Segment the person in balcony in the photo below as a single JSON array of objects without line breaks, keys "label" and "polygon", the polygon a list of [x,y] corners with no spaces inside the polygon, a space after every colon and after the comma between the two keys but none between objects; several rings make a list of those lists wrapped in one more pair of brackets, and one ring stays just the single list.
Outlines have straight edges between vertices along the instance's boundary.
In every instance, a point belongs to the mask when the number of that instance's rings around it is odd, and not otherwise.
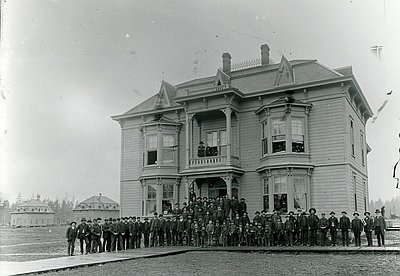
[{"label": "person in balcony", "polygon": [[205,149],[204,144],[201,140],[198,147],[198,152],[197,156],[200,157],[205,157]]},{"label": "person in balcony", "polygon": [[212,156],[211,152],[211,148],[208,144],[206,147],[205,154],[205,156]]}]

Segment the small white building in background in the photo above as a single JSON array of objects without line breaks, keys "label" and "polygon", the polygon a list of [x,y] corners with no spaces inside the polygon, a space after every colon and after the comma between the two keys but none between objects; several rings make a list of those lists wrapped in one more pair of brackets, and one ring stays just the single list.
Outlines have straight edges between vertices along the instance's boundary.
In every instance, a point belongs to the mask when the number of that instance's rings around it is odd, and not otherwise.
[{"label": "small white building in background", "polygon": [[74,220],[77,222],[80,222],[82,218],[89,219],[102,218],[103,220],[106,218],[119,218],[120,207],[118,203],[105,196],[100,193],[98,196],[93,196],[81,202],[74,208],[73,213]]},{"label": "small white building in background", "polygon": [[22,226],[25,227],[41,226],[54,225],[55,221],[55,213],[49,206],[44,203],[36,199],[32,199],[22,204],[17,207],[15,211],[10,213],[11,219],[11,226],[18,227]]}]

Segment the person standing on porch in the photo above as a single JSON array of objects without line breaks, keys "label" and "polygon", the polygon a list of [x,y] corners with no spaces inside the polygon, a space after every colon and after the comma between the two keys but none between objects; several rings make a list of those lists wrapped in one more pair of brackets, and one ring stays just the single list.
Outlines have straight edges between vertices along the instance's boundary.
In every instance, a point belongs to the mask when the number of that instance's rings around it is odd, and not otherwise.
[{"label": "person standing on porch", "polygon": [[232,212],[231,214],[232,220],[235,216],[239,211],[239,203],[238,199],[234,196],[232,196],[231,204],[231,208]]},{"label": "person standing on porch", "polygon": [[241,218],[246,211],[247,213],[247,205],[244,198],[241,198],[239,205],[239,215]]}]

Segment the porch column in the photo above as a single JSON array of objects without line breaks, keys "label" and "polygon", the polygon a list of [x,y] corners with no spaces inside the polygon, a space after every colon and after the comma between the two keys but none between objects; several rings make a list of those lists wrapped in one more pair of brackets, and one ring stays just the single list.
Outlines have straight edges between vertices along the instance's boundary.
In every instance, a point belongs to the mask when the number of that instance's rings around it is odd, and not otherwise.
[{"label": "porch column", "polygon": [[161,178],[159,178],[157,179],[156,192],[156,210],[158,214],[161,214],[162,212],[162,205],[163,191],[163,187]]},{"label": "porch column", "polygon": [[287,169],[286,167],[287,173],[287,204],[288,212],[294,210],[294,186],[293,173],[293,169],[292,167],[288,167]]},{"label": "porch column", "polygon": [[231,116],[232,110],[230,106],[227,106],[226,109],[222,110],[224,113],[226,117],[226,133],[227,153],[227,157],[226,161],[227,165],[231,165]]},{"label": "porch column", "polygon": [[147,186],[145,184],[145,180],[143,179],[144,180],[140,180],[141,184],[142,192],[142,209],[141,216],[148,215],[146,214],[147,208],[147,194],[148,194],[147,190]]},{"label": "porch column", "polygon": [[311,207],[311,178],[313,169],[311,168],[310,167],[307,171],[306,186],[306,209],[312,208]]},{"label": "porch column", "polygon": [[228,175],[224,177],[220,177],[225,181],[227,188],[227,195],[230,197],[228,198],[232,198],[232,176],[233,175],[229,174]]},{"label": "porch column", "polygon": [[[179,190],[180,180],[178,177],[175,181],[175,185],[172,187],[174,187],[173,190],[173,196],[174,204],[179,203]],[[171,207],[174,208],[174,207],[175,206]]]},{"label": "porch column", "polygon": [[[186,121],[185,128],[185,132],[186,138],[185,143],[186,141],[185,147],[186,155],[185,164],[185,168],[188,169],[189,167],[189,150],[190,152],[189,143],[189,135],[190,127],[189,114],[186,110],[185,117]],[[189,193],[186,193],[186,197],[187,195]]]}]

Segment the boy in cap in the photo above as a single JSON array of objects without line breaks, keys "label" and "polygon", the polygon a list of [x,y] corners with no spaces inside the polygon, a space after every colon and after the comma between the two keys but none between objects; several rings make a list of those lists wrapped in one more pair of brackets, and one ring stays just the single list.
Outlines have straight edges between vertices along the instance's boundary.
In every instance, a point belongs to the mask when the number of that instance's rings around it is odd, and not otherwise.
[{"label": "boy in cap", "polygon": [[330,214],[330,218],[328,219],[329,229],[330,232],[332,245],[330,246],[336,246],[337,244],[337,230],[339,227],[339,222],[337,218],[335,216],[335,212],[331,211]]},{"label": "boy in cap", "polygon": [[321,246],[325,246],[326,244],[327,230],[328,232],[329,224],[328,220],[325,216],[325,213],[321,213],[321,217],[322,216],[318,223],[320,231],[321,231]]},{"label": "boy in cap", "polygon": [[367,210],[364,214],[365,218],[363,220],[364,231],[366,235],[368,245],[366,246],[373,246],[372,237],[372,232],[374,228],[374,224],[373,220],[370,216],[370,212],[368,211]]},{"label": "boy in cap", "polygon": [[346,217],[347,213],[346,211],[342,211],[342,217],[341,217],[339,222],[339,226],[341,230],[342,236],[342,245],[345,246],[349,246],[349,233],[351,226],[350,220],[347,216]]},{"label": "boy in cap", "polygon": [[75,241],[77,236],[77,234],[76,221],[75,223],[74,221],[70,223],[70,228],[69,226],[66,232],[66,237],[68,244],[68,255],[70,256],[74,256]]},{"label": "boy in cap", "polygon": [[354,234],[355,242],[355,246],[361,246],[361,233],[363,228],[361,220],[359,218],[359,214],[358,212],[354,212],[353,215],[354,217],[352,221],[351,222],[351,229]]},{"label": "boy in cap", "polygon": [[374,225],[375,233],[377,236],[378,245],[380,248],[381,244],[384,246],[385,246],[384,235],[386,227],[386,223],[384,218],[381,214],[381,211],[378,209],[376,209],[375,213],[376,215],[374,221]]}]

